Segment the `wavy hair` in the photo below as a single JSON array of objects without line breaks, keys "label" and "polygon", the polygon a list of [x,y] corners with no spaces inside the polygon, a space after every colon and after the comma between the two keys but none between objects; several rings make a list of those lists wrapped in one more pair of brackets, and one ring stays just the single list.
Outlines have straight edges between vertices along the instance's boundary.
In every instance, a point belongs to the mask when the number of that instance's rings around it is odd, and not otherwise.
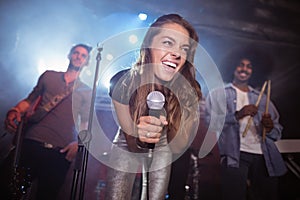
[{"label": "wavy hair", "polygon": [[[148,115],[148,110],[146,102],[147,95],[152,91],[157,90],[161,91],[165,95],[166,101],[164,108],[167,114],[167,119],[169,123],[167,128],[168,136],[168,141],[170,141],[176,134],[179,129],[181,118],[184,112],[190,113],[195,111],[192,105],[196,105],[202,96],[200,85],[195,78],[195,68],[193,64],[195,53],[198,43],[198,35],[192,25],[179,15],[175,14],[168,14],[160,17],[150,26],[144,38],[140,51],[139,57],[131,69],[129,77],[126,84],[129,88],[129,91],[135,91],[132,95],[128,93],[124,95],[131,95],[129,103],[130,107],[130,111],[134,121],[137,123],[140,116]],[[179,72],[180,74],[176,75],[171,81],[163,85],[153,82],[153,67],[151,67],[151,49],[149,48],[154,36],[160,33],[162,26],[171,23],[175,23],[180,25],[188,31],[190,39],[190,48],[187,54],[186,62]]]}]

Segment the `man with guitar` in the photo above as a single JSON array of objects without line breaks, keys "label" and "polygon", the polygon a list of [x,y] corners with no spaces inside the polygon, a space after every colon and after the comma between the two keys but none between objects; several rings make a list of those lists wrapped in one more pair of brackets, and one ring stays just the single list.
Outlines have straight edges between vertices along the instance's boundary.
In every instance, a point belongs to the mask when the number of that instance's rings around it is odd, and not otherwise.
[{"label": "man with guitar", "polygon": [[[71,162],[75,158],[78,148],[77,135],[78,131],[87,129],[91,96],[91,89],[78,78],[83,67],[88,65],[90,55],[91,47],[85,44],[77,44],[71,48],[68,57],[70,61],[66,72],[46,71],[40,76],[36,85],[28,96],[7,112],[7,116],[5,122],[6,129],[11,132],[16,132],[22,117],[27,114],[32,106],[38,102],[32,115],[25,117],[25,127],[23,127],[23,141],[18,166],[30,171],[30,182],[37,180],[37,186],[35,199],[57,199],[58,194],[60,189],[63,184]],[[9,194],[0,193],[1,200],[3,195],[8,195],[12,198],[11,193],[15,194],[21,191],[11,191],[11,188]],[[13,184],[7,182],[1,185],[1,190]]]}]

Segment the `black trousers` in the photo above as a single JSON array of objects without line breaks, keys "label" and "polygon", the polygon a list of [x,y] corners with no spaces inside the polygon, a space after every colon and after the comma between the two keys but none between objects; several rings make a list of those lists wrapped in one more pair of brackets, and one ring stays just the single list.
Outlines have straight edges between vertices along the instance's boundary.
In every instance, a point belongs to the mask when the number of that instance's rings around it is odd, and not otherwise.
[{"label": "black trousers", "polygon": [[225,166],[225,163],[222,163],[221,170],[222,194],[222,200],[243,200],[247,199],[260,200],[278,200],[278,177],[270,177],[268,174],[263,156],[263,155],[254,154],[243,152],[241,152],[240,159],[240,164],[239,168]]},{"label": "black trousers", "polygon": [[[23,181],[24,177],[26,177],[25,182],[29,180],[32,182],[36,183],[35,193],[30,194],[30,199],[41,200],[53,200],[57,199],[58,195],[63,184],[69,168],[71,163],[65,159],[65,153],[60,153],[59,149],[55,149],[45,148],[41,143],[31,140],[24,140],[22,146],[21,154],[19,164],[19,169],[25,169],[29,175],[23,176],[19,179]],[[11,199],[12,195],[10,186],[11,176],[5,176],[6,180],[1,181],[1,186],[0,197],[7,199]],[[3,166],[1,174],[11,174],[12,170],[11,167],[14,167],[8,162],[5,167],[3,164]]]},{"label": "black trousers", "polygon": [[222,194],[222,200],[244,200],[248,199],[253,200],[278,200],[278,177],[270,177],[268,174],[263,156],[263,155],[254,154],[243,152],[241,152],[240,159],[240,164],[239,168],[226,166],[225,163],[222,163],[221,170]]}]

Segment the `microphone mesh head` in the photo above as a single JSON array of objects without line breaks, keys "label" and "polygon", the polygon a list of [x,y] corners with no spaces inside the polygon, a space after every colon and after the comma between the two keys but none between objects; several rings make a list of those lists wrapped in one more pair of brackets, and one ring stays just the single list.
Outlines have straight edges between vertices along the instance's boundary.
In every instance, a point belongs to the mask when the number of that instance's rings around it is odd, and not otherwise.
[{"label": "microphone mesh head", "polygon": [[153,91],[149,93],[147,97],[147,104],[149,109],[157,110],[161,110],[163,107],[165,103],[165,98],[163,94],[161,92],[157,91]]}]

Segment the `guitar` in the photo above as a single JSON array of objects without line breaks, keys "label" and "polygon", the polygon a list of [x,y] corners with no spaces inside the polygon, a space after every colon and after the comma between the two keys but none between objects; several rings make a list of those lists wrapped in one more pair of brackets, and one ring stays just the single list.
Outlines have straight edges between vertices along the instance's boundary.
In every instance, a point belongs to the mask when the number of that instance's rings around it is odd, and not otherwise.
[{"label": "guitar", "polygon": [[12,165],[11,179],[10,182],[10,189],[12,197],[12,199],[22,199],[27,193],[28,188],[31,186],[31,176],[29,172],[31,170],[20,166],[19,163],[21,152],[23,138],[24,134],[25,125],[27,118],[25,113],[22,117],[20,122],[19,122],[15,137],[13,142],[15,146]]}]

